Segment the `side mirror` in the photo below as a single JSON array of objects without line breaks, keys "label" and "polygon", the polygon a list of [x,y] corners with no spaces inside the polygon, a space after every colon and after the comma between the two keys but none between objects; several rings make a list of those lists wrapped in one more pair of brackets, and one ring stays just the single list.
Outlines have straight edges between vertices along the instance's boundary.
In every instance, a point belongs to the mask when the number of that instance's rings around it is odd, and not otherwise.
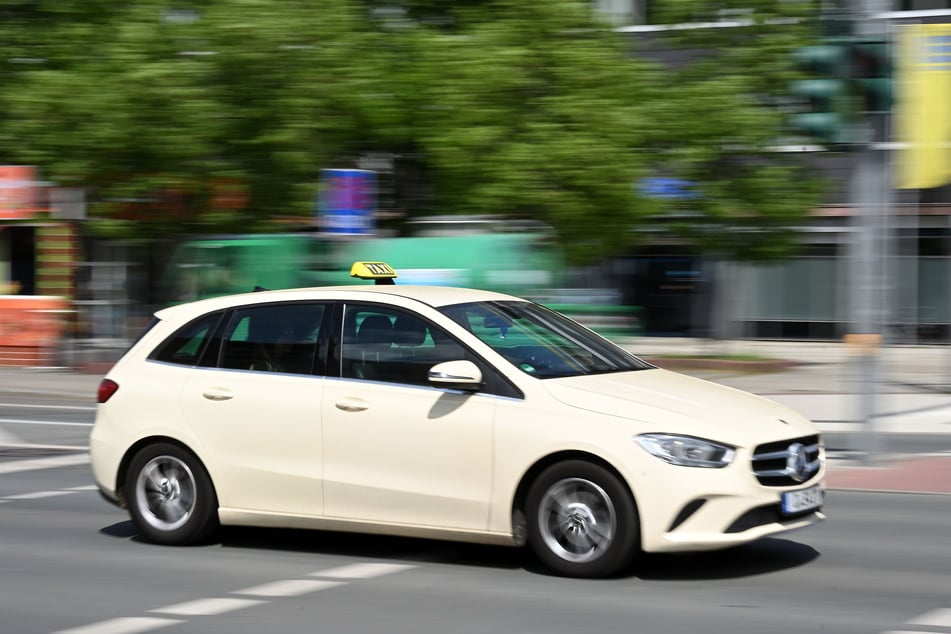
[{"label": "side mirror", "polygon": [[475,391],[481,387],[483,379],[482,373],[474,362],[463,360],[457,360],[440,363],[430,368],[428,375],[429,382],[437,387]]}]

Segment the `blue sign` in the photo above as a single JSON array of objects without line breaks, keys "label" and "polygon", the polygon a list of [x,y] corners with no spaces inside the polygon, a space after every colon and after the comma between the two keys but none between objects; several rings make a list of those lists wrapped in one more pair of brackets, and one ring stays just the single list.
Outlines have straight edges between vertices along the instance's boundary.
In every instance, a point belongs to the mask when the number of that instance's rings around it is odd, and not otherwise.
[{"label": "blue sign", "polygon": [[326,169],[321,171],[321,181],[317,204],[318,217],[323,232],[341,235],[368,235],[374,232],[374,216],[376,209],[376,173],[372,171],[352,169]]},{"label": "blue sign", "polygon": [[639,188],[642,195],[647,198],[662,199],[670,200],[677,199],[687,199],[696,198],[700,195],[693,188],[694,182],[683,179],[657,177],[655,178],[644,178],[639,183]]}]

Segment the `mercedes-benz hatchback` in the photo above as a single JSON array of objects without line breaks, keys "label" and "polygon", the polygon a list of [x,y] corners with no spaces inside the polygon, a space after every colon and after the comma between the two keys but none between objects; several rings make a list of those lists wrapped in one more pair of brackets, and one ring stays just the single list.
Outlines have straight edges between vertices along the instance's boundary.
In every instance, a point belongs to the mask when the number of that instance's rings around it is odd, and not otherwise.
[{"label": "mercedes-benz hatchback", "polygon": [[819,432],[809,420],[784,406],[753,395],[654,367],[568,318],[529,301],[488,291],[424,286],[358,285],[250,293],[205,300],[159,310],[149,328],[102,380],[91,442],[92,467],[97,484],[106,498],[128,509],[141,536],[162,544],[186,544],[208,539],[220,524],[340,530],[527,546],[554,572],[575,576],[604,576],[627,566],[638,553],[719,549],[812,524],[823,518],[824,452]]}]

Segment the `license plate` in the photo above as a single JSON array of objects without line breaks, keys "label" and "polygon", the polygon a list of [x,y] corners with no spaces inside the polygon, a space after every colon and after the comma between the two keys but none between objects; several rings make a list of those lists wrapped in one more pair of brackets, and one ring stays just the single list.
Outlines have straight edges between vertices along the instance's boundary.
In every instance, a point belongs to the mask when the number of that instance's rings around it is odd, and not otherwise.
[{"label": "license plate", "polygon": [[786,515],[796,514],[818,508],[822,506],[824,496],[819,484],[806,489],[795,491],[784,492],[781,497],[781,503],[782,513]]}]

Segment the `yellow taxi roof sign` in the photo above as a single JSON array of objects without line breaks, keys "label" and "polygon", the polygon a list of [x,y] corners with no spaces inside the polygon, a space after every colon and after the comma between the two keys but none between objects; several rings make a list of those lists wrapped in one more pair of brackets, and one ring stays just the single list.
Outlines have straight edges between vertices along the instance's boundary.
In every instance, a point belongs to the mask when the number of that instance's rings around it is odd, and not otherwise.
[{"label": "yellow taxi roof sign", "polygon": [[353,263],[350,273],[350,277],[356,277],[362,279],[370,279],[375,280],[377,284],[394,284],[393,279],[398,276],[394,269],[384,262],[375,262],[359,261]]}]

